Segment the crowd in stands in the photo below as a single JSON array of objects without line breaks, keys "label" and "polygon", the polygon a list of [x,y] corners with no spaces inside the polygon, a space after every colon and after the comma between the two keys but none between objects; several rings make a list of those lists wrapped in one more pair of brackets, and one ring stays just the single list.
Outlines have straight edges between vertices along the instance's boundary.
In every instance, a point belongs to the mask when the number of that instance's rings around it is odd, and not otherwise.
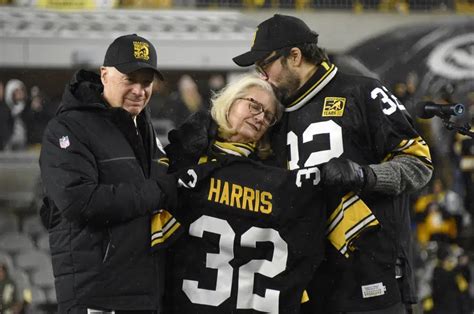
[{"label": "crowd in stands", "polygon": [[191,114],[201,109],[209,108],[211,94],[224,86],[225,82],[225,78],[219,74],[215,74],[210,76],[205,86],[199,86],[193,78],[188,74],[184,74],[179,79],[175,90],[169,93],[162,101],[158,101],[157,97],[153,97],[150,102],[152,117],[156,119],[167,119],[172,121],[173,125],[178,126]]},{"label": "crowd in stands", "polygon": [[396,83],[392,88],[395,95],[403,102],[414,119],[418,129],[429,145],[435,169],[432,180],[421,193],[413,196],[412,209],[412,219],[414,235],[417,245],[416,258],[418,293],[424,313],[471,313],[474,309],[472,301],[474,294],[471,272],[473,266],[474,248],[473,244],[474,237],[472,220],[474,213],[474,139],[447,129],[440,118],[435,118],[426,120],[416,119],[416,101],[429,100],[439,104],[452,104],[458,102],[464,103],[466,110],[463,116],[450,119],[458,126],[474,123],[474,91],[462,96],[456,90],[456,83],[447,82],[434,92],[420,98],[417,92],[417,74],[409,73],[404,81]]},{"label": "crowd in stands", "polygon": [[[432,181],[421,193],[412,196],[412,216],[414,241],[418,244],[415,255],[418,296],[424,313],[472,313],[474,290],[471,272],[474,254],[474,236],[472,232],[474,212],[474,139],[446,130],[437,118],[423,121],[415,119],[418,128],[430,147],[435,167],[435,171]],[[53,313],[55,298],[47,235],[36,215],[18,216],[0,207],[0,313]],[[38,150],[43,131],[49,119],[53,116],[58,104],[52,103],[37,86],[28,87],[19,80],[12,79],[0,84],[0,151]],[[169,91],[163,91],[159,84],[149,104],[158,133],[166,145],[166,133],[183,122],[186,117],[198,110],[208,108],[211,94],[225,85],[225,78],[220,74],[210,75],[209,80],[197,82],[191,75],[185,74],[178,79],[175,89],[168,85]],[[396,84],[392,89],[398,98],[412,111],[416,88],[416,78],[409,74],[407,80]],[[438,95],[431,97],[437,102],[451,103],[457,101],[453,98],[455,85],[449,84],[441,88]],[[474,122],[474,93],[468,96],[467,111],[459,123]],[[28,260],[42,261],[28,264]]]},{"label": "crowd in stands", "polygon": [[37,86],[33,86],[29,91],[23,82],[17,79],[11,79],[4,83],[0,81],[0,150],[12,151],[25,150],[26,148],[33,147],[40,144],[42,133],[49,120],[54,114],[48,104],[48,101],[46,97]]}]

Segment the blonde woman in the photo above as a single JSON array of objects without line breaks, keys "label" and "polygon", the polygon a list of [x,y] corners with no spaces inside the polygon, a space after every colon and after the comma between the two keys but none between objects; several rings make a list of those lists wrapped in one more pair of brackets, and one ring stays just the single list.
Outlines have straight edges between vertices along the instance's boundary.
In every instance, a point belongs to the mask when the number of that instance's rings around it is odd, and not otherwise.
[{"label": "blonde woman", "polygon": [[[212,99],[211,116],[217,135],[202,154],[191,154],[193,143],[188,140],[194,137],[199,125],[184,124],[170,135],[171,143],[167,148],[171,162],[180,175],[179,204],[173,213],[180,224],[175,226],[183,231],[182,236],[168,249],[165,296],[166,313],[234,313],[242,309],[246,313],[298,313],[305,286],[322,257],[324,244],[325,206],[322,194],[319,190],[319,168],[312,168],[293,171],[266,166],[258,160],[267,157],[271,151],[269,143],[265,139],[265,135],[272,126],[276,124],[282,112],[271,85],[255,76],[247,75],[226,87]],[[163,229],[163,238],[167,237],[169,226]],[[192,167],[183,164],[192,163],[199,164]],[[207,122],[200,127],[208,129]]]}]

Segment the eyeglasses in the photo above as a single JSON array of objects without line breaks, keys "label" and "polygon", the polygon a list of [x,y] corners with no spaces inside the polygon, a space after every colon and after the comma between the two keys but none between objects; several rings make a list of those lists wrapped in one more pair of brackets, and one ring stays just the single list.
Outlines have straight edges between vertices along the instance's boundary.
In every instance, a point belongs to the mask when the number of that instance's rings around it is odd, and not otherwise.
[{"label": "eyeglasses", "polygon": [[276,54],[267,59],[262,61],[263,62],[257,62],[256,65],[256,70],[260,76],[267,78],[268,76],[267,72],[266,74],[265,67],[266,67],[275,61],[279,59],[282,55],[280,52],[277,52]]},{"label": "eyeglasses", "polygon": [[253,98],[249,97],[250,98],[236,98],[241,100],[245,100],[249,102],[249,110],[252,115],[256,116],[262,113],[264,113],[264,117],[263,121],[266,125],[271,126],[273,126],[277,121],[277,117],[272,112],[264,110],[264,105],[259,102]]}]

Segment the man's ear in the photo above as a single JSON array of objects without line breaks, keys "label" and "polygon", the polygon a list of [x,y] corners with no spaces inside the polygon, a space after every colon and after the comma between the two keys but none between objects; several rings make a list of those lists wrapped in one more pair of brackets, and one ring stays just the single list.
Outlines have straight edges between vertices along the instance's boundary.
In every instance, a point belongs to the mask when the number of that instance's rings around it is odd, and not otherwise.
[{"label": "man's ear", "polygon": [[100,69],[100,75],[102,84],[105,85],[107,83],[108,77],[108,71],[107,67],[101,66]]},{"label": "man's ear", "polygon": [[302,53],[300,49],[296,47],[293,47],[290,51],[289,55],[287,58],[288,62],[294,66],[298,67],[299,66],[302,64],[303,60],[303,58]]}]

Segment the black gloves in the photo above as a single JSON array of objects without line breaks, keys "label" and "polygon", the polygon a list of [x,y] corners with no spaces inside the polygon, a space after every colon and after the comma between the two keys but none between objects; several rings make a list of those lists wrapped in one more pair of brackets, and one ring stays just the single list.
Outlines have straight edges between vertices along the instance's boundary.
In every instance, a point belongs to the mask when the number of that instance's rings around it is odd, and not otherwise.
[{"label": "black gloves", "polygon": [[352,191],[359,193],[370,192],[376,184],[376,177],[374,171],[368,166],[362,166],[350,160],[342,158],[333,158],[322,167],[322,183],[326,186],[339,188],[345,191]]},{"label": "black gloves", "polygon": [[168,135],[170,144],[165,147],[166,155],[169,157],[170,161],[169,171],[173,172],[179,169],[192,166],[196,164],[201,156],[205,154],[210,144],[215,138],[217,135],[217,125],[213,120],[209,111],[205,110],[201,110],[193,114],[177,129],[170,131]]},{"label": "black gloves", "polygon": [[155,180],[162,192],[163,199],[160,203],[160,207],[168,210],[172,210],[176,208],[178,204],[177,178],[175,175],[171,174],[159,175]]}]

